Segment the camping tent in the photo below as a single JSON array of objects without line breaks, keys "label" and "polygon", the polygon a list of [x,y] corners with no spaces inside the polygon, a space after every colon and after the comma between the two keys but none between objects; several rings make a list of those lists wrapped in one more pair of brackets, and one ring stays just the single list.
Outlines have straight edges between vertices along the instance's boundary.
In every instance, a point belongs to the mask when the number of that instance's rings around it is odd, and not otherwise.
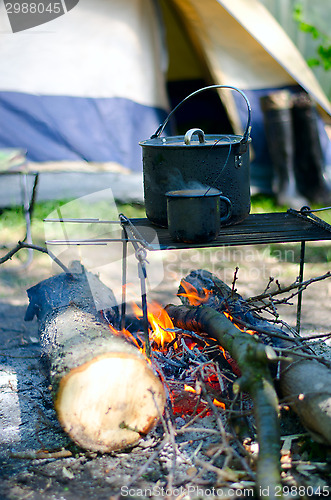
[{"label": "camping tent", "polygon": [[[179,87],[173,84],[180,82],[183,93],[188,94],[194,85],[215,83],[236,86],[245,92],[251,102],[253,110],[252,134],[255,163],[265,166],[265,145],[259,97],[273,89],[288,87],[292,89],[303,88],[316,100],[320,110],[326,115],[331,113],[330,103],[298,51],[268,11],[256,0],[203,0],[128,0],[80,0],[77,5],[65,14],[45,24],[17,33],[12,33],[4,8],[0,12],[0,27],[1,31],[0,60],[2,70],[0,74],[0,147],[26,148],[29,159],[36,162],[55,161],[87,161],[115,163],[136,171],[142,170],[139,141],[149,137],[165,117]],[[223,90],[220,94],[228,125],[235,132],[241,132],[246,118],[245,103],[237,96]],[[326,156],[331,156],[329,142],[321,125],[321,136]],[[187,112],[199,116],[197,103]]]}]

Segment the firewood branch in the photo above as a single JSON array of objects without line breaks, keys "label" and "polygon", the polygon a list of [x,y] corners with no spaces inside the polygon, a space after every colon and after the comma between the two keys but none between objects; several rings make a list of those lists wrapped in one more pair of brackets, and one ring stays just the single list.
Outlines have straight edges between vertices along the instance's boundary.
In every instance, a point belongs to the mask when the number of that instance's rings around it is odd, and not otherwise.
[{"label": "firewood branch", "polygon": [[[112,318],[117,322],[117,305],[112,292],[94,275],[81,267],[81,271],[70,275],[62,273],[47,279],[28,290],[29,304],[25,317],[26,321],[33,320],[37,315],[42,355],[48,362],[49,375],[54,405],[59,422],[63,429],[78,446],[91,451],[108,452],[125,448],[136,443],[151,430],[162,414],[165,401],[164,387],[158,376],[139,349],[118,334],[115,327],[111,333],[108,323],[104,322],[96,307],[95,296],[113,304],[108,310],[108,315],[113,314]],[[91,291],[92,280],[95,295]],[[72,267],[79,269],[74,261]]]},{"label": "firewood branch", "polygon": [[277,295],[283,294],[295,289],[299,289],[297,292],[286,299],[287,301],[291,298],[298,293],[299,290],[304,290],[311,284],[331,277],[331,271],[328,271],[323,275],[300,282],[297,281],[288,286],[283,288],[279,287],[278,289],[273,291],[263,292],[263,293],[246,299],[246,301],[250,303],[263,300],[268,299]]},{"label": "firewood branch", "polygon": [[[250,335],[239,330],[222,314],[207,306],[192,307],[168,305],[166,309],[175,326],[200,333],[204,332],[217,341],[236,361],[243,375],[237,383],[237,388],[249,392],[254,402],[254,413],[256,422],[259,447],[259,454],[257,472],[257,487],[263,489],[269,487],[270,492],[276,492],[280,483],[280,438],[278,416],[278,399],[268,367],[268,356],[266,347]],[[269,499],[275,498],[271,493]]]}]

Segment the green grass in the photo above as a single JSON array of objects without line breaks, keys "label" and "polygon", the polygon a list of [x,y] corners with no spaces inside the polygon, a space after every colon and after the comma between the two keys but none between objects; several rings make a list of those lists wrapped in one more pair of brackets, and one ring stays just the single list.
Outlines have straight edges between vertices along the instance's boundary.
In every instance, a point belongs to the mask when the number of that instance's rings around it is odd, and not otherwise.
[{"label": "green grass", "polygon": [[[104,201],[88,206],[75,200],[63,200],[59,201],[49,201],[35,204],[33,213],[32,224],[32,228],[33,240],[37,245],[44,241],[44,220],[50,217],[55,218],[65,217],[80,218],[84,218],[115,219],[118,215],[112,211],[116,207],[111,207],[109,203]],[[23,209],[20,205],[0,211],[0,226],[1,242],[10,241],[16,241],[23,238],[25,234],[25,222]],[[119,204],[116,206],[118,213],[123,213],[130,218],[139,217],[145,217],[145,209],[140,205],[123,205]]]},{"label": "green grass", "polygon": [[[62,207],[74,201],[75,200],[63,200],[59,201],[48,201],[35,204],[33,214],[33,223],[35,224],[47,218],[50,214],[58,209],[62,212],[61,206]],[[0,229],[4,229],[8,225],[13,227],[21,224],[24,219],[23,210],[22,206],[14,206],[16,207],[5,209],[0,211]],[[117,204],[118,213],[122,212],[129,217],[145,217],[145,211],[143,206],[139,205]],[[101,202],[97,204],[94,204],[89,217],[93,217],[96,211],[99,217],[109,218],[109,204],[106,202]],[[72,217],[87,216],[86,214],[78,213],[80,212],[79,208],[84,206],[77,203],[73,206],[77,209],[71,215]],[[82,211],[86,212],[85,207]]]},{"label": "green grass", "polygon": [[[287,211],[286,207],[277,205],[275,198],[271,196],[260,195],[256,195],[251,197],[251,213],[259,213],[282,212]],[[34,225],[42,221],[59,208],[62,207],[75,200],[63,200],[59,201],[49,201],[35,204],[33,216],[33,221]],[[101,218],[109,219],[109,204],[104,201],[93,205],[93,208],[88,207],[80,208],[83,206],[78,203],[71,204],[71,210],[74,206],[74,213],[70,212],[72,217],[88,216],[86,212],[90,212],[89,216],[93,218],[95,213]],[[22,224],[23,216],[23,210],[21,206],[11,208],[0,211],[0,228],[1,230],[9,226],[14,227]],[[123,213],[130,218],[141,217],[146,217],[143,205],[117,204],[117,209],[119,213]],[[331,224],[331,210],[316,212],[319,217]],[[312,208],[318,208],[318,206],[312,206]]]},{"label": "green grass", "polygon": [[[331,248],[329,240],[328,242],[311,242],[306,246],[305,255],[305,263],[327,263],[331,262]],[[251,211],[253,213],[262,213],[283,212],[287,212],[287,207],[277,205],[275,197],[270,196],[256,195],[251,198],[251,202],[252,206]],[[300,258],[300,247],[296,244],[290,244],[285,244],[279,245],[269,244],[270,256],[276,257],[278,261],[287,261],[290,255],[294,262],[299,262]],[[331,225],[331,210],[315,212],[317,216]],[[312,210],[321,207],[317,205],[311,205]]]},{"label": "green grass", "polygon": [[[287,207],[277,205],[276,198],[272,196],[268,196],[257,194],[259,195],[252,196],[251,201],[251,213],[262,213],[283,212],[287,212]],[[328,210],[316,212],[316,215],[327,222],[331,225],[331,209]],[[322,208],[321,206],[312,204],[309,208],[314,209]]]}]

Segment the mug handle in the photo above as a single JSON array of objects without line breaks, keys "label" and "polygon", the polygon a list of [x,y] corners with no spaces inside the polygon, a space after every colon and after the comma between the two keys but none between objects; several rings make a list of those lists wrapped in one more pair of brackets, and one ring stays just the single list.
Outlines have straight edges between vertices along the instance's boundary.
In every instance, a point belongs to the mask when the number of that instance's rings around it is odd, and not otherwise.
[{"label": "mug handle", "polygon": [[224,223],[228,221],[232,215],[233,208],[230,199],[225,196],[221,195],[220,195],[219,199],[225,202],[227,206],[227,214],[220,218],[221,223]]}]

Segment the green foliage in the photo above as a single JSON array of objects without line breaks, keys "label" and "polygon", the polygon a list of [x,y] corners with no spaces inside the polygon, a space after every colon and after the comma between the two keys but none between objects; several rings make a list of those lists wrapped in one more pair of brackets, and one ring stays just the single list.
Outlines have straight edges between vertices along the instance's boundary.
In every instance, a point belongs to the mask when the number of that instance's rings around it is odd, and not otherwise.
[{"label": "green foliage", "polygon": [[317,56],[313,58],[308,59],[307,63],[310,67],[322,65],[325,71],[331,70],[331,41],[330,37],[323,33],[315,26],[304,21],[303,9],[301,4],[299,3],[295,4],[293,12],[293,18],[295,22],[297,22],[299,29],[304,32],[309,33],[314,40],[319,40],[319,44],[317,48]]},{"label": "green foliage", "polygon": [[327,46],[323,46],[321,44],[318,48],[318,53],[320,56],[322,60],[324,65],[324,69],[327,70],[331,69],[331,45],[330,44]]}]

